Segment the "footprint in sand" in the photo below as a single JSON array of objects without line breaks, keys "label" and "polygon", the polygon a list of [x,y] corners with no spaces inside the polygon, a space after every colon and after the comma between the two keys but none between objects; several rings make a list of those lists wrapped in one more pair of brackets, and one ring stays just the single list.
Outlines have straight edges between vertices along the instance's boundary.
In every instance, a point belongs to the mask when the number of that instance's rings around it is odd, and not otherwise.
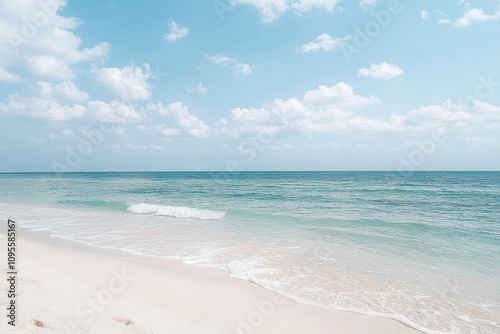
[{"label": "footprint in sand", "polygon": [[126,326],[132,325],[134,323],[130,320],[125,318],[117,317],[115,318],[113,318],[111,319],[122,324]]},{"label": "footprint in sand", "polygon": [[34,319],[33,322],[34,320],[34,324],[36,327],[45,328],[45,324],[40,320]]}]

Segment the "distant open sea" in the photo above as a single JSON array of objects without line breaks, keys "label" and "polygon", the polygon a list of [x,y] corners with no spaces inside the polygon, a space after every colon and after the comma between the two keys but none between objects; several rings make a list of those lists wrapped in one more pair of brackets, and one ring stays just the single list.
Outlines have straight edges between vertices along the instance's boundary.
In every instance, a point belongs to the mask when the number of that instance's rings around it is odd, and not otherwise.
[{"label": "distant open sea", "polygon": [[115,249],[134,254],[173,259],[194,265],[223,269],[232,277],[247,280],[283,294],[296,301],[335,310],[346,310],[396,319],[426,333],[500,333],[500,172],[426,172],[408,173],[386,172],[160,172],[140,173],[0,174],[0,218],[17,218],[18,225],[98,247]]}]

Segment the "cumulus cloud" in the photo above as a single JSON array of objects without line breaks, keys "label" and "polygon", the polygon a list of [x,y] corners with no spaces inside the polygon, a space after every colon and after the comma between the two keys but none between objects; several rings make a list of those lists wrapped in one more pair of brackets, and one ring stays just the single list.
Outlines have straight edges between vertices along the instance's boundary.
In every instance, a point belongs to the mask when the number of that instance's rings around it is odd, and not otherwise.
[{"label": "cumulus cloud", "polygon": [[477,8],[472,6],[468,3],[465,3],[465,9],[463,15],[459,18],[455,20],[447,19],[442,19],[437,22],[443,24],[452,24],[456,27],[464,27],[469,25],[475,22],[483,22],[495,20],[500,18],[500,6],[494,13],[490,14],[486,13],[482,7]]},{"label": "cumulus cloud", "polygon": [[[60,15],[66,4],[66,0],[49,1],[26,0],[22,1],[0,1],[0,27],[2,31],[0,38],[0,81],[14,81],[20,79],[15,73],[16,68],[22,68],[30,70],[32,77],[49,80],[68,80],[75,78],[74,67],[79,63],[93,61],[107,57],[110,47],[108,43],[102,42],[87,48],[83,48],[81,39],[74,32],[81,22],[77,18]],[[32,22],[33,18],[37,18],[38,22]]]},{"label": "cumulus cloud", "polygon": [[326,51],[330,51],[340,47],[347,41],[352,37],[348,36],[341,38],[334,38],[328,34],[324,33],[317,37],[312,41],[304,44],[298,48],[298,52],[302,53],[306,53],[317,52],[322,50]]},{"label": "cumulus cloud", "polygon": [[300,1],[295,1],[291,2],[291,8],[295,10],[299,13],[303,13],[308,11],[314,8],[314,7],[328,11],[330,11],[334,10],[339,2],[339,0],[298,0]]},{"label": "cumulus cloud", "polygon": [[455,103],[449,100],[442,104],[425,106],[399,115],[393,115],[383,118],[361,115],[358,110],[365,106],[374,105],[381,102],[378,98],[371,96],[363,96],[355,93],[353,87],[341,82],[331,86],[323,86],[305,93],[303,99],[291,98],[287,100],[277,99],[260,107],[242,107],[232,109],[229,116],[218,121],[218,130],[232,137],[245,136],[256,136],[260,134],[271,135],[282,135],[300,133],[309,135],[318,134],[329,134],[343,132],[405,132],[440,130],[448,128],[462,128],[475,127],[479,129],[495,129],[500,127],[500,108],[473,98],[469,98],[464,101]]},{"label": "cumulus cloud", "polygon": [[73,82],[66,81],[56,84],[51,84],[47,82],[37,82],[34,90],[25,95],[21,94],[10,94],[6,103],[0,103],[0,114],[10,116],[21,116],[30,118],[54,121],[65,121],[86,118],[96,120],[104,120],[114,122],[125,122],[142,119],[142,115],[131,106],[119,101],[103,102],[105,101],[88,101],[89,97],[87,93],[79,90]]},{"label": "cumulus cloud", "polygon": [[100,120],[104,120],[110,122],[125,122],[133,120],[140,120],[143,116],[138,112],[136,111],[134,107],[123,102],[114,100],[110,102],[98,101],[92,101],[88,102],[87,111],[90,117]]},{"label": "cumulus cloud", "polygon": [[124,100],[142,101],[147,100],[151,97],[152,89],[150,84],[148,81],[152,75],[149,64],[145,64],[142,66],[138,66],[130,65],[123,68],[109,67],[111,68],[94,68],[93,72],[96,79],[100,84],[111,92],[117,97]]},{"label": "cumulus cloud", "polygon": [[0,113],[5,115],[14,116],[23,116],[31,118],[55,121],[63,121],[82,118],[86,112],[85,106],[78,104],[62,104],[57,101],[40,97],[23,97],[13,94],[9,95],[7,103],[0,103]]},{"label": "cumulus cloud", "polygon": [[230,2],[233,6],[244,5],[249,5],[257,8],[261,17],[262,21],[267,23],[276,19],[284,13],[291,10],[298,14],[302,14],[315,8],[327,11],[333,11],[337,6],[340,0],[231,0]]},{"label": "cumulus cloud", "polygon": [[73,82],[69,81],[64,81],[55,85],[47,82],[40,81],[36,83],[38,85],[41,97],[48,99],[52,99],[65,101],[76,102],[83,102],[89,100],[89,95],[85,92],[80,90]]},{"label": "cumulus cloud", "polygon": [[369,77],[377,79],[387,80],[392,79],[404,74],[404,72],[399,66],[385,62],[382,62],[378,64],[373,64],[368,68],[362,68],[358,70],[358,75],[363,76]]},{"label": "cumulus cloud", "polygon": [[242,76],[246,76],[252,74],[255,68],[255,66],[240,62],[237,58],[229,57],[221,53],[217,55],[212,56],[206,55],[207,59],[213,63],[222,66],[227,67],[231,67],[234,75],[238,77]]},{"label": "cumulus cloud", "polygon": [[329,87],[324,85],[319,86],[317,89],[305,92],[303,101],[308,104],[314,106],[322,106],[339,108],[344,109],[348,108],[349,109],[358,108],[365,105],[376,104],[380,103],[379,99],[373,96],[365,97],[354,93],[354,88],[343,82],[341,82]]},{"label": "cumulus cloud", "polygon": [[150,111],[154,111],[170,120],[168,123],[161,124],[154,127],[141,127],[140,129],[145,131],[148,130],[155,130],[160,132],[165,136],[170,137],[182,135],[196,137],[200,137],[200,138],[209,136],[211,131],[210,127],[205,124],[196,116],[190,113],[189,109],[181,102],[174,102],[165,106],[161,103],[155,104],[149,104],[147,108]]},{"label": "cumulus cloud", "polygon": [[238,63],[233,66],[233,74],[238,77],[241,76],[246,76],[252,74],[254,70],[254,66],[248,64],[242,63]]},{"label": "cumulus cloud", "polygon": [[378,104],[381,100],[372,96],[362,96],[354,93],[353,87],[345,83],[341,82],[331,86],[321,86],[305,93],[303,99],[291,98],[287,100],[277,99],[259,108],[235,108],[231,110],[230,117],[222,119],[218,123],[219,128],[222,132],[232,136],[249,135],[260,133],[273,134],[288,131],[297,131],[310,134],[317,133],[332,133],[352,129],[371,131],[376,131],[401,128],[401,119],[394,118],[389,121],[379,121],[373,118],[355,116],[353,111],[364,106]]},{"label": "cumulus cloud", "polygon": [[475,125],[482,129],[496,129],[500,124],[500,107],[495,106],[483,101],[478,100],[469,96],[465,101],[459,102],[455,102],[448,100],[441,104],[425,106],[408,112],[405,116],[405,123],[410,127],[416,130],[437,129],[450,127],[455,128],[469,128]]},{"label": "cumulus cloud", "polygon": [[37,74],[40,77],[48,78],[52,78],[56,80],[66,80],[75,78],[74,72],[70,69],[68,64],[62,60],[55,57],[42,55],[38,55],[36,56],[30,57],[27,61],[33,72]]},{"label": "cumulus cloud", "polygon": [[168,22],[169,30],[169,32],[164,35],[164,38],[169,41],[176,41],[181,39],[187,36],[190,30],[186,27],[184,27],[180,24],[172,20],[172,21]]}]

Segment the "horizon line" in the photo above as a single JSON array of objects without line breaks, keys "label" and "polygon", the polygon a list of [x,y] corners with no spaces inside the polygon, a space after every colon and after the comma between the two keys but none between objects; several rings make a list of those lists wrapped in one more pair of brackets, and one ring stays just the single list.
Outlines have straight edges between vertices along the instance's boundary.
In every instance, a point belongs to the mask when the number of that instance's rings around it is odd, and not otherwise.
[{"label": "horizon line", "polygon": [[311,173],[316,172],[320,173],[323,172],[380,172],[403,173],[439,172],[500,172],[500,168],[499,170],[421,170],[409,171],[387,170],[244,170],[238,171],[216,170],[151,170],[109,171],[75,171],[65,172],[43,171],[0,171],[0,174],[71,174],[94,173],[251,173],[274,172],[307,172]]}]

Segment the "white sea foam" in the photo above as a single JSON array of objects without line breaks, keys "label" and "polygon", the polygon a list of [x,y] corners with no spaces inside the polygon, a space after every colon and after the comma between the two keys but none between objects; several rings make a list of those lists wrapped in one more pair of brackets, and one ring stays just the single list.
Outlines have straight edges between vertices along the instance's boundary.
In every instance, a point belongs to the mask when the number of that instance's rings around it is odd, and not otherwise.
[{"label": "white sea foam", "polygon": [[[394,320],[425,334],[455,334],[455,332],[449,332],[433,330],[420,325],[412,321],[404,315],[397,313],[388,313],[372,311],[368,308],[347,308],[332,304],[327,306],[316,302],[310,299],[301,297],[290,288],[290,279],[284,281],[263,279],[259,278],[263,272],[275,272],[279,269],[258,269],[254,267],[257,261],[246,261],[232,261],[227,264],[227,270],[230,277],[247,281],[252,282],[264,288],[278,293],[296,302],[323,308],[329,308],[338,311],[343,311],[357,313],[363,315],[380,317]],[[304,283],[298,284],[302,287]],[[321,292],[321,289],[315,289]]]},{"label": "white sea foam", "polygon": [[133,204],[129,205],[127,211],[137,214],[154,214],[160,216],[167,216],[177,218],[191,218],[207,220],[217,220],[221,219],[225,216],[226,212],[224,211],[216,211],[203,209],[193,208],[178,206],[167,206],[151,204],[141,203],[139,204]]}]

